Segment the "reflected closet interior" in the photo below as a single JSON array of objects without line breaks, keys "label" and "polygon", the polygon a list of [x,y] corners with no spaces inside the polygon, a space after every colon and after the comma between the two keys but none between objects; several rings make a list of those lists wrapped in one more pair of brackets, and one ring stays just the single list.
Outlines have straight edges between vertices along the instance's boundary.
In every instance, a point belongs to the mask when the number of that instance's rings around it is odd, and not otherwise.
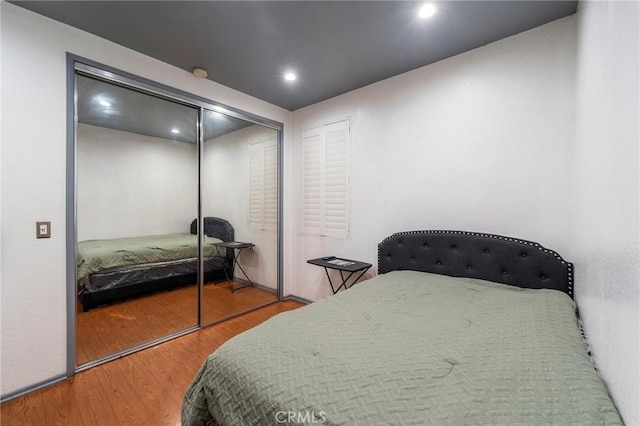
[{"label": "reflected closet interior", "polygon": [[253,117],[215,105],[193,101],[183,95],[173,97],[167,90],[158,91],[85,65],[75,76],[75,235],[76,275],[74,281],[76,300],[76,367],[89,366],[151,345],[275,301],[278,297],[278,160],[280,129],[257,122]]}]

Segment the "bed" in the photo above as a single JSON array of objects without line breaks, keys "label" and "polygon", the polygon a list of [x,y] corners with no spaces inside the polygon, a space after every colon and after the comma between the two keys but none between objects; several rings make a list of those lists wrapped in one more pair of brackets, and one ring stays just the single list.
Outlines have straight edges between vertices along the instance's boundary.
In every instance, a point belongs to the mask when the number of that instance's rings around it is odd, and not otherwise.
[{"label": "bed", "polygon": [[417,231],[394,234],[378,245],[378,276],[308,306],[276,316],[254,328],[231,339],[209,356],[185,393],[182,411],[182,425],[265,425],[269,424],[386,425],[545,424],[618,425],[622,422],[587,353],[573,298],[573,266],[556,253],[533,242],[495,235],[457,231]]},{"label": "bed", "polygon": [[[191,222],[190,232],[111,239],[80,241],[78,245],[77,267],[78,297],[84,312],[94,307],[133,297],[196,283],[197,279],[197,256],[198,250],[197,219]],[[222,241],[234,241],[234,230],[230,223],[223,219],[215,217],[205,217],[204,224],[206,237],[203,249],[205,281],[210,281],[225,278],[225,273],[233,277],[233,265],[231,255],[226,250],[217,248],[212,244]]]}]

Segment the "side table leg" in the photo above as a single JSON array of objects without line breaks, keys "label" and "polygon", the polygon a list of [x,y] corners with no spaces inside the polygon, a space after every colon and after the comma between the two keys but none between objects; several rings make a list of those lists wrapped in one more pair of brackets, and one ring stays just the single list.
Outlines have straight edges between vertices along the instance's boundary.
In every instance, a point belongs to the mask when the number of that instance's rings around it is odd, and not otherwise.
[{"label": "side table leg", "polygon": [[249,284],[237,287],[238,288],[233,288],[230,283],[230,286],[232,293],[236,290],[251,286],[254,287],[253,283],[248,276],[246,272],[242,267],[237,260],[237,259],[240,255],[243,249],[244,248],[240,248],[238,251],[237,256],[234,256],[234,261],[235,263],[244,275],[247,280]]},{"label": "side table leg", "polygon": [[331,287],[333,294],[337,294],[336,293],[340,288],[340,286],[337,290],[335,289],[334,288],[332,281],[328,272],[328,268],[325,267],[325,272]]},{"label": "side table leg", "polygon": [[[227,277],[229,284],[229,288],[232,293],[234,292],[233,283],[232,277],[230,278],[227,273],[225,268],[225,276]],[[232,265],[233,265],[237,264],[236,255],[235,249],[232,248],[231,250],[232,254]]]},{"label": "side table leg", "polygon": [[352,282],[351,286],[345,288],[350,288],[366,273],[370,267],[363,270],[360,275],[358,275],[356,279]]}]

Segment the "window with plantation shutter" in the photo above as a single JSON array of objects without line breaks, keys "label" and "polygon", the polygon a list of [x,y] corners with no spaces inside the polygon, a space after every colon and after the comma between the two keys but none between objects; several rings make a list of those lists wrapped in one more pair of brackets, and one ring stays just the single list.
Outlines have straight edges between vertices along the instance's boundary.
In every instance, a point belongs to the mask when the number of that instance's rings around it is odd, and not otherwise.
[{"label": "window with plantation shutter", "polygon": [[276,139],[271,139],[266,141],[251,144],[248,148],[249,160],[249,205],[248,220],[250,228],[258,230],[263,229],[275,229],[277,224],[277,143]]},{"label": "window with plantation shutter", "polygon": [[277,144],[275,139],[273,139],[264,143],[264,151],[265,159],[264,163],[265,169],[264,182],[265,180],[264,199],[264,224],[266,229],[276,229],[277,221],[278,186],[277,185]]},{"label": "window with plantation shutter", "polygon": [[348,238],[349,234],[349,160],[350,126],[349,120],[342,121],[303,131],[301,146],[302,155],[301,198],[301,233],[326,236],[337,238]]}]

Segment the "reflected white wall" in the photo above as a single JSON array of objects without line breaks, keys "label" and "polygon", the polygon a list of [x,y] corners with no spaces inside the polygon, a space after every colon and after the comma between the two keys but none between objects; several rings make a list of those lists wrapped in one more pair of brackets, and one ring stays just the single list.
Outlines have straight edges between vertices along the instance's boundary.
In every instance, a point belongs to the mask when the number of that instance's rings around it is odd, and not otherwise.
[{"label": "reflected white wall", "polygon": [[78,240],[113,238],[186,232],[190,232],[191,221],[197,216],[197,146],[193,144],[152,137],[101,127],[79,124],[77,132],[77,218]]},{"label": "reflected white wall", "polygon": [[[203,160],[203,216],[216,216],[227,220],[234,226],[236,241],[251,242],[256,244],[252,251],[244,250],[239,260],[251,280],[256,283],[273,289],[277,289],[277,229],[257,230],[251,229],[248,220],[249,194],[249,167],[248,146],[253,143],[260,142],[276,137],[277,131],[258,125],[253,125],[205,142]],[[235,276],[244,280],[242,273],[236,267]]]}]

